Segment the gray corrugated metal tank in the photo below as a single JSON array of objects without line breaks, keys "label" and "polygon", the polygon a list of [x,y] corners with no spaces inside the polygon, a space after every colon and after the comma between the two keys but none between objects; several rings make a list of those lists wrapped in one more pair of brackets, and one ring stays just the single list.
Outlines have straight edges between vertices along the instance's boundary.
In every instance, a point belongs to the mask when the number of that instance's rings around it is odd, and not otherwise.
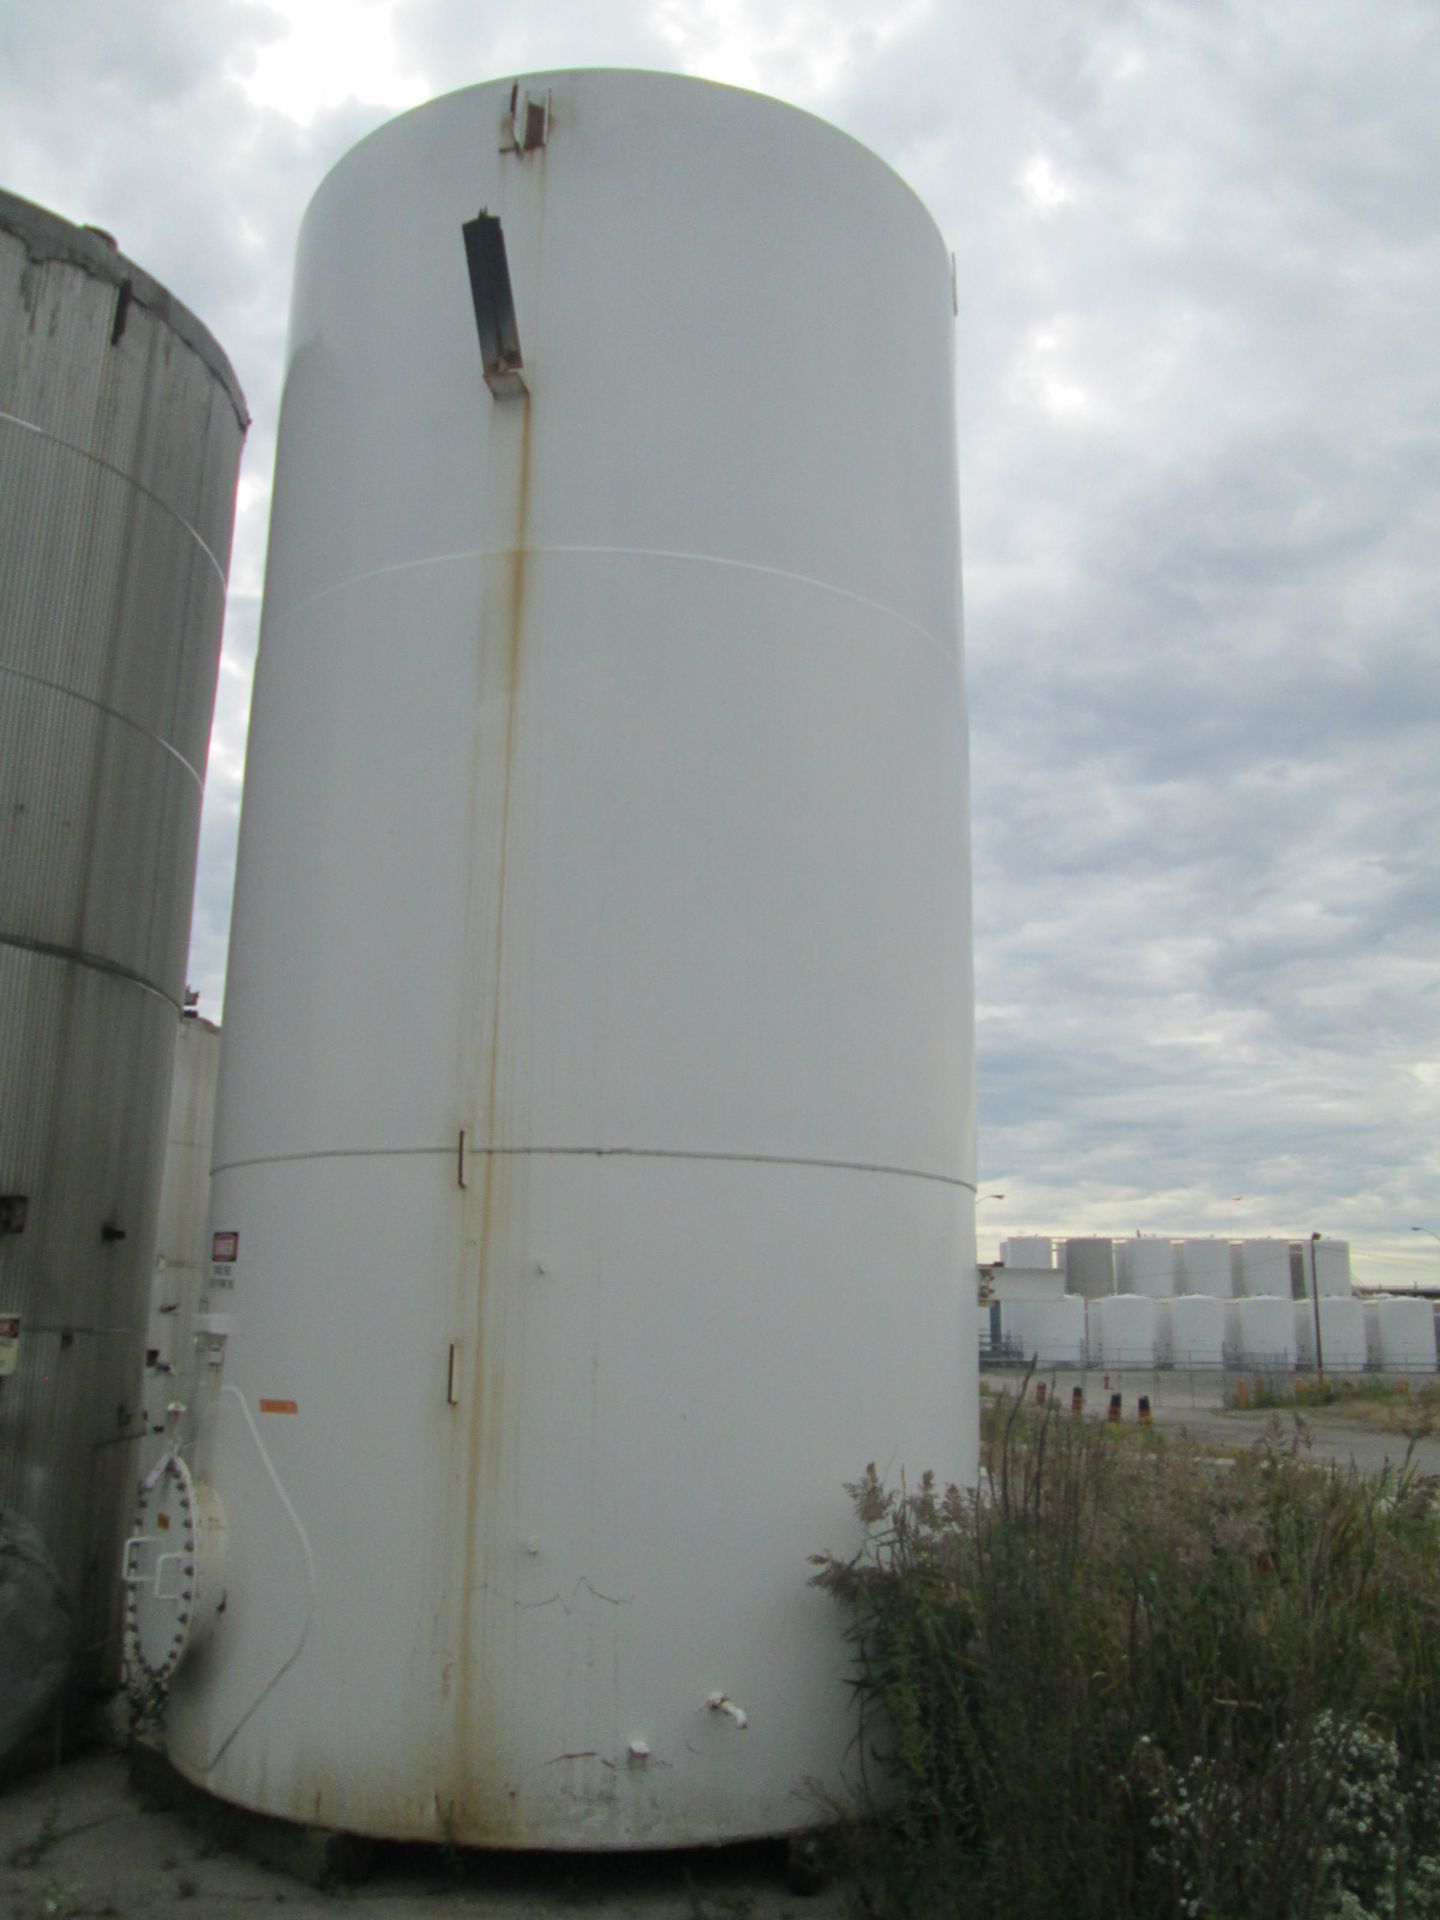
[{"label": "gray corrugated metal tank", "polygon": [[239,456],[248,419],[230,363],[200,323],[103,237],[0,192],[0,1197],[0,1314],[21,1316],[16,1371],[0,1384],[0,1505],[38,1528],[76,1615],[81,1681],[104,1686],[117,1672],[119,1555],[140,1416],[146,1318],[174,1046],[183,987],[203,779],[213,704]]}]

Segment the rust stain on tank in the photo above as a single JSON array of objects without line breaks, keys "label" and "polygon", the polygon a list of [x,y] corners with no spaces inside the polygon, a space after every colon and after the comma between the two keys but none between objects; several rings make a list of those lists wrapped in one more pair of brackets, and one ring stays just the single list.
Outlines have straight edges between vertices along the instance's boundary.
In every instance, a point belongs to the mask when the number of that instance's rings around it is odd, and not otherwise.
[{"label": "rust stain on tank", "polygon": [[[482,1150],[481,1177],[471,1199],[475,1229],[466,1242],[473,1249],[476,1329],[469,1385],[461,1492],[464,1508],[455,1692],[455,1746],[450,1817],[473,1831],[473,1794],[486,1801],[502,1786],[491,1771],[499,1755],[484,1753],[489,1729],[479,1681],[494,1665],[493,1639],[508,1626],[508,1609],[495,1591],[493,1514],[482,1512],[498,1499],[505,1453],[502,1428],[507,1319],[511,1310],[506,1259],[513,1217],[514,1170],[510,1156]],[[507,1114],[502,1060],[514,875],[512,871],[519,715],[529,581],[529,520],[532,454],[532,401],[523,396],[514,495],[514,533],[507,557],[498,663],[503,677],[504,719],[493,805],[494,897],[485,1039],[486,1053],[483,1115],[477,1145],[484,1149],[502,1145]]]}]

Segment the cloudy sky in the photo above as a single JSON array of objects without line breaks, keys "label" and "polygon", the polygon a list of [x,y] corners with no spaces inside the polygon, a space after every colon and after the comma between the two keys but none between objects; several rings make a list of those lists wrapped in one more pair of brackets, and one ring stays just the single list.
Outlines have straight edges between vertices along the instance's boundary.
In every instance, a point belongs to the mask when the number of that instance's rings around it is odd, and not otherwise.
[{"label": "cloudy sky", "polygon": [[117,235],[122,248],[195,310],[229,351],[252,406],[190,962],[204,1011],[218,1016],[292,255],[300,213],[330,163],[393,112],[470,81],[564,65],[651,65],[760,89],[822,114],[884,156],[926,200],[959,259],[959,411],[972,724],[981,1163],[983,1252],[1004,1232],[1212,1231],[1349,1237],[1360,1278],[1404,1285],[1440,1275],[1440,1195],[1440,590],[1440,9],[1430,0],[746,0],[108,0],[19,1],[0,11],[0,185]]}]

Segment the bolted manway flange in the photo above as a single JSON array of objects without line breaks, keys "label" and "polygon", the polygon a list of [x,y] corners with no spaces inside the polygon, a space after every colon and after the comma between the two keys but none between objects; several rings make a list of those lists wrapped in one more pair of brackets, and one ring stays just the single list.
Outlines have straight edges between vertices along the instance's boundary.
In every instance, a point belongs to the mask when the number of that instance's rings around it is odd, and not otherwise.
[{"label": "bolted manway flange", "polygon": [[224,1570],[226,1526],[218,1495],[209,1486],[196,1483],[183,1459],[173,1450],[163,1454],[142,1482],[133,1531],[125,1546],[122,1576],[127,1589],[125,1628],[126,1664],[131,1684],[145,1687],[166,1683],[186,1653],[205,1641],[225,1600]]}]

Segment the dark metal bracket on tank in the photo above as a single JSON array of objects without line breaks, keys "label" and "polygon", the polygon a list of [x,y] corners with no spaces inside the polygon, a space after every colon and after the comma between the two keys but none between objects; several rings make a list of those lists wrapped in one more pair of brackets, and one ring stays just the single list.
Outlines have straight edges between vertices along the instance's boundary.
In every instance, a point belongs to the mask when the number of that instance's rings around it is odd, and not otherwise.
[{"label": "dark metal bracket on tank", "polygon": [[512,87],[507,111],[502,117],[499,151],[524,154],[545,146],[548,140],[551,114],[551,93],[547,90],[542,99],[535,99],[516,84]]},{"label": "dark metal bracket on tank", "polygon": [[462,224],[466,256],[485,381],[497,400],[528,394],[504,238],[499,217],[482,210],[474,220]]}]

